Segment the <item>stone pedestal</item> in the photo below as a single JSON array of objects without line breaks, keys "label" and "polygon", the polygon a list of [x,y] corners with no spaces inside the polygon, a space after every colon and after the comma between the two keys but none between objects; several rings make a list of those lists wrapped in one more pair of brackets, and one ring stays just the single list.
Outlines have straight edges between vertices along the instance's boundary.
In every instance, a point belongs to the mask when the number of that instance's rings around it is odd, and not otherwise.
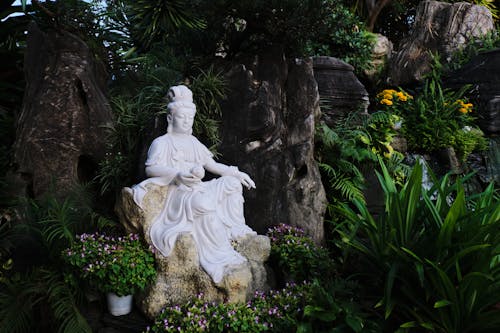
[{"label": "stone pedestal", "polygon": [[[199,264],[198,252],[193,238],[188,232],[179,235],[172,253],[167,258],[157,251],[155,253],[158,274],[156,280],[140,295],[136,295],[140,309],[152,320],[164,307],[184,303],[196,296],[202,295],[201,297],[208,302],[220,302],[224,301],[233,302],[245,302],[250,299],[255,290],[268,290],[266,270],[264,264],[270,254],[270,241],[268,237],[260,235],[247,235],[233,241],[234,248],[248,260],[242,264],[232,267],[226,274],[220,283],[215,283]],[[152,184],[146,185],[147,191],[141,203],[142,208],[135,204],[131,188],[124,188],[115,208],[121,222],[127,231],[141,234],[149,245],[154,248],[150,238],[149,232],[156,216],[160,213],[168,194],[169,187]]]}]

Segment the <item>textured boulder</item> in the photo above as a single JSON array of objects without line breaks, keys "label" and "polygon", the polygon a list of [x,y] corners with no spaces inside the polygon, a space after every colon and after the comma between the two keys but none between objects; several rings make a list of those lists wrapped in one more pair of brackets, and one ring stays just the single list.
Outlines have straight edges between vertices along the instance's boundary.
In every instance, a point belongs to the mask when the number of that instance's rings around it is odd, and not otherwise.
[{"label": "textured boulder", "polygon": [[456,51],[467,43],[494,30],[494,23],[490,11],[485,7],[463,2],[453,4],[435,1],[421,1],[418,6],[413,29],[411,35],[404,40],[397,53],[391,60],[390,80],[393,85],[401,85],[421,80],[430,71],[432,62],[431,53],[440,53],[441,59],[446,60]]},{"label": "textured boulder", "polygon": [[469,94],[474,105],[474,110],[477,114],[479,127],[485,132],[491,134],[500,134],[500,49],[482,53],[476,56],[460,69],[449,74],[444,80],[446,86],[454,89],[458,89],[467,84],[471,84],[473,93]]},{"label": "textured boulder", "polygon": [[17,119],[16,139],[14,146],[14,158],[18,168],[17,172],[27,181],[26,188],[31,188],[35,197],[47,191],[52,182],[54,186],[53,190],[58,193],[66,191],[74,182],[88,182],[93,178],[99,161],[105,154],[105,128],[112,123],[111,109],[103,92],[106,85],[106,73],[102,64],[96,60],[87,45],[75,35],[62,31],[44,33],[33,23],[28,27],[27,44],[24,66],[27,83],[22,110]]},{"label": "textured boulder", "polygon": [[364,70],[364,74],[368,80],[375,83],[385,74],[387,69],[388,63],[392,55],[393,47],[392,43],[386,36],[379,34],[375,34],[375,42],[373,46],[372,52],[372,56],[370,61],[370,65],[371,65],[368,69]]},{"label": "textured boulder", "polygon": [[[264,262],[268,259],[270,252],[270,241],[268,237],[260,235],[247,235],[234,241],[234,248],[246,258],[247,262],[232,268],[230,272],[226,274],[220,283],[215,284],[211,278],[200,265],[197,249],[193,237],[185,233],[178,236],[174,249],[168,257],[164,257],[158,250],[155,254],[158,274],[156,279],[142,294],[137,296],[139,308],[152,320],[165,306],[181,304],[198,295],[208,302],[214,301],[219,302],[226,300],[230,302],[243,302],[248,301],[256,290],[268,290],[267,276]],[[160,186],[153,183],[146,185],[147,191],[139,207],[135,202],[130,188],[124,188],[115,208],[122,224],[127,231],[141,234],[149,245],[154,248],[150,238],[150,229],[155,218],[160,212],[168,194],[168,186]]]},{"label": "textured boulder", "polygon": [[319,114],[319,97],[310,59],[304,60],[287,61],[281,52],[271,52],[232,66],[226,75],[229,88],[228,98],[222,104],[223,118],[223,140],[220,150],[225,163],[237,165],[243,171],[247,172],[256,183],[256,190],[245,191],[245,216],[247,224],[259,233],[265,233],[269,227],[282,222],[301,227],[318,242],[324,238],[323,217],[326,207],[326,195],[322,185],[318,167],[313,156],[315,121]]},{"label": "textured boulder", "polygon": [[322,113],[322,119],[329,125],[333,125],[339,117],[344,117],[349,114],[355,112],[362,112],[366,113],[369,102],[368,93],[363,85],[358,79],[353,72],[354,68],[341,60],[333,57],[322,56],[314,58],[313,62],[314,70],[314,76],[317,82],[319,94],[323,104]]}]

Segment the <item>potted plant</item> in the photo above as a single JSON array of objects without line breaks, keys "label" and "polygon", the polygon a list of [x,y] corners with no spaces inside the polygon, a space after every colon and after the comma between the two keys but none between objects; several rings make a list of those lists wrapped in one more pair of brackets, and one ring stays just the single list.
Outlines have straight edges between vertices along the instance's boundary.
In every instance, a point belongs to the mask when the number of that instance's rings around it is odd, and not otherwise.
[{"label": "potted plant", "polygon": [[[136,292],[143,290],[146,286],[156,275],[156,270],[154,266],[154,254],[142,244],[137,234],[119,237],[114,237],[103,234],[96,233],[78,235],[77,240],[71,247],[63,251],[63,260],[76,270],[80,277],[97,287],[97,289],[107,294],[108,306],[111,313],[116,316],[128,314],[132,306],[132,295]],[[118,301],[117,306],[113,301]]]}]

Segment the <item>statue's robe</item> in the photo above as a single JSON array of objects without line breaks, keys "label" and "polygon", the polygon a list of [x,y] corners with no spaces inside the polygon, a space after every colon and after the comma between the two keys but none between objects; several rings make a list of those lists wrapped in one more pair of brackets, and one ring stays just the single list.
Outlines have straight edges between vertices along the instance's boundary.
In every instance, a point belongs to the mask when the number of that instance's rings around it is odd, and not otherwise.
[{"label": "statue's robe", "polygon": [[145,183],[152,182],[163,185],[169,185],[169,191],[161,213],[155,218],[150,231],[150,237],[155,247],[166,257],[170,254],[180,233],[190,233],[194,238],[199,256],[200,264],[217,284],[221,281],[226,271],[231,266],[243,263],[247,260],[233,249],[231,241],[246,234],[256,234],[253,230],[246,225],[243,213],[243,206],[242,185],[237,178],[230,176],[225,176],[205,182],[201,182],[191,187],[175,183],[176,175],[180,172],[189,172],[194,166],[203,166],[212,161],[213,156],[211,152],[192,135],[176,135],[166,134],[154,140],[149,150],[146,166],[163,166],[168,171],[161,177],[153,177],[134,187],[134,198],[139,205],[145,192]]}]

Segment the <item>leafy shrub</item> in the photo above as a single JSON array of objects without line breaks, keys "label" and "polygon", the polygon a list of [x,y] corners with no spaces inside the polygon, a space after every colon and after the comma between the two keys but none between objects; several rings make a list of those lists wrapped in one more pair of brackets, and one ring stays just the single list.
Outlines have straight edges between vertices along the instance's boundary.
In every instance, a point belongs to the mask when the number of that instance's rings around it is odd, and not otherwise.
[{"label": "leafy shrub", "polygon": [[153,253],[145,248],[139,239],[138,235],[132,234],[121,237],[115,237],[107,236],[103,234],[96,233],[94,234],[83,234],[77,237],[77,241],[69,248],[62,252],[63,260],[70,265],[82,278],[87,280],[93,285],[103,292],[113,292],[120,296],[133,294],[144,289],[149,282],[156,276]]},{"label": "leafy shrub", "polygon": [[347,220],[336,229],[347,247],[346,251],[359,259],[361,272],[373,285],[367,287],[378,306],[383,307],[383,317],[394,323],[402,329],[416,327],[439,332],[495,332],[500,326],[500,317],[496,307],[500,293],[500,247],[500,232],[500,207],[497,194],[492,184],[483,192],[466,198],[461,178],[452,183],[447,175],[440,181],[428,170],[434,184],[428,191],[422,188],[422,165],[417,163],[405,185],[399,191],[383,165],[379,179],[385,194],[385,211],[376,218],[372,216],[365,205],[358,200],[354,200],[355,210],[346,205],[340,210]]},{"label": "leafy shrub", "polygon": [[[440,80],[435,74],[426,80],[423,90],[414,97],[402,90],[386,89],[377,95],[377,99],[380,109],[396,114],[402,118],[401,132],[408,142],[408,146],[411,150],[430,152],[449,147],[453,147],[457,154],[464,159],[470,154],[470,149],[481,148],[484,144],[481,132],[474,127],[474,119],[471,115],[474,106],[464,100],[463,95],[467,87],[457,92],[442,88]],[[474,131],[467,130],[474,128]]]},{"label": "leafy shrub", "polygon": [[336,279],[331,279],[324,283],[320,283],[316,281],[309,285],[310,287],[306,296],[306,304],[303,317],[300,321],[298,328],[298,332],[305,333],[332,332],[332,327],[334,332],[380,332],[380,328],[376,322],[369,318],[360,306],[359,288],[355,282],[346,280]]},{"label": "leafy shrub", "polygon": [[307,285],[300,285],[290,284],[280,291],[272,291],[268,293],[256,292],[253,299],[245,304],[219,303],[208,303],[203,300],[203,294],[182,305],[171,306],[163,309],[157,317],[153,326],[148,328],[147,332],[250,332],[274,331],[278,332],[290,330],[295,326],[295,318],[302,310],[302,303],[305,295],[304,291]]},{"label": "leafy shrub", "polygon": [[329,184],[327,191],[329,201],[333,206],[337,202],[346,202],[355,199],[364,201],[363,191],[365,184],[365,176],[379,156],[386,160],[390,168],[391,173],[399,182],[403,181],[409,169],[403,162],[403,154],[395,152],[391,144],[394,138],[398,133],[396,129],[399,121],[399,116],[389,111],[379,111],[369,115],[354,114],[339,122],[332,128],[323,123],[316,129],[316,157],[322,172]]},{"label": "leafy shrub", "polygon": [[314,56],[322,56],[326,55],[339,58],[352,65],[355,69],[356,73],[361,74],[365,70],[370,69],[370,63],[372,55],[372,48],[376,37],[371,33],[365,30],[363,24],[348,8],[343,6],[337,1],[326,1],[329,10],[324,15],[322,19],[323,24],[317,24],[315,35],[309,37],[306,43],[305,55]]},{"label": "leafy shrub", "polygon": [[328,251],[324,248],[315,245],[311,238],[307,236],[303,230],[299,228],[284,224],[270,228],[267,234],[271,241],[271,258],[277,261],[278,265],[289,279],[296,281],[301,281],[324,277],[330,271],[332,266]]},{"label": "leafy shrub", "polygon": [[376,155],[368,146],[367,142],[369,137],[368,133],[362,130],[359,125],[352,126],[356,121],[348,119],[344,123],[340,123],[332,129],[325,124],[321,124],[316,131],[316,158],[318,161],[320,169],[325,175],[329,185],[327,189],[328,198],[331,203],[340,202],[355,199],[364,201],[364,196],[362,191],[364,184],[364,177],[360,166],[364,163],[374,160]]},{"label": "leafy shrub", "polygon": [[488,146],[488,142],[483,133],[480,129],[476,128],[471,128],[470,126],[466,126],[455,133],[455,142],[457,147],[460,147],[458,159],[463,162],[466,161],[468,156],[474,151],[482,151],[486,150]]},{"label": "leafy shrub", "polygon": [[[363,29],[363,24],[338,0],[268,0],[236,1],[220,0],[218,1],[186,1],[184,8],[191,8],[190,12],[198,13],[197,19],[202,21],[204,28],[195,30],[189,28],[177,29],[176,33],[165,34],[167,42],[164,37],[163,43],[175,49],[186,58],[196,63],[211,63],[216,55],[231,59],[242,54],[254,54],[270,49],[282,49],[288,57],[300,57],[320,54],[336,56],[352,64],[360,72],[370,59],[373,37]],[[155,26],[152,20],[143,20],[143,25],[152,27],[156,31],[168,31],[168,20]],[[156,6],[158,13],[148,15],[166,16],[167,8]],[[151,0],[141,0],[141,3],[155,3]],[[149,37],[156,35],[140,33]]]}]

